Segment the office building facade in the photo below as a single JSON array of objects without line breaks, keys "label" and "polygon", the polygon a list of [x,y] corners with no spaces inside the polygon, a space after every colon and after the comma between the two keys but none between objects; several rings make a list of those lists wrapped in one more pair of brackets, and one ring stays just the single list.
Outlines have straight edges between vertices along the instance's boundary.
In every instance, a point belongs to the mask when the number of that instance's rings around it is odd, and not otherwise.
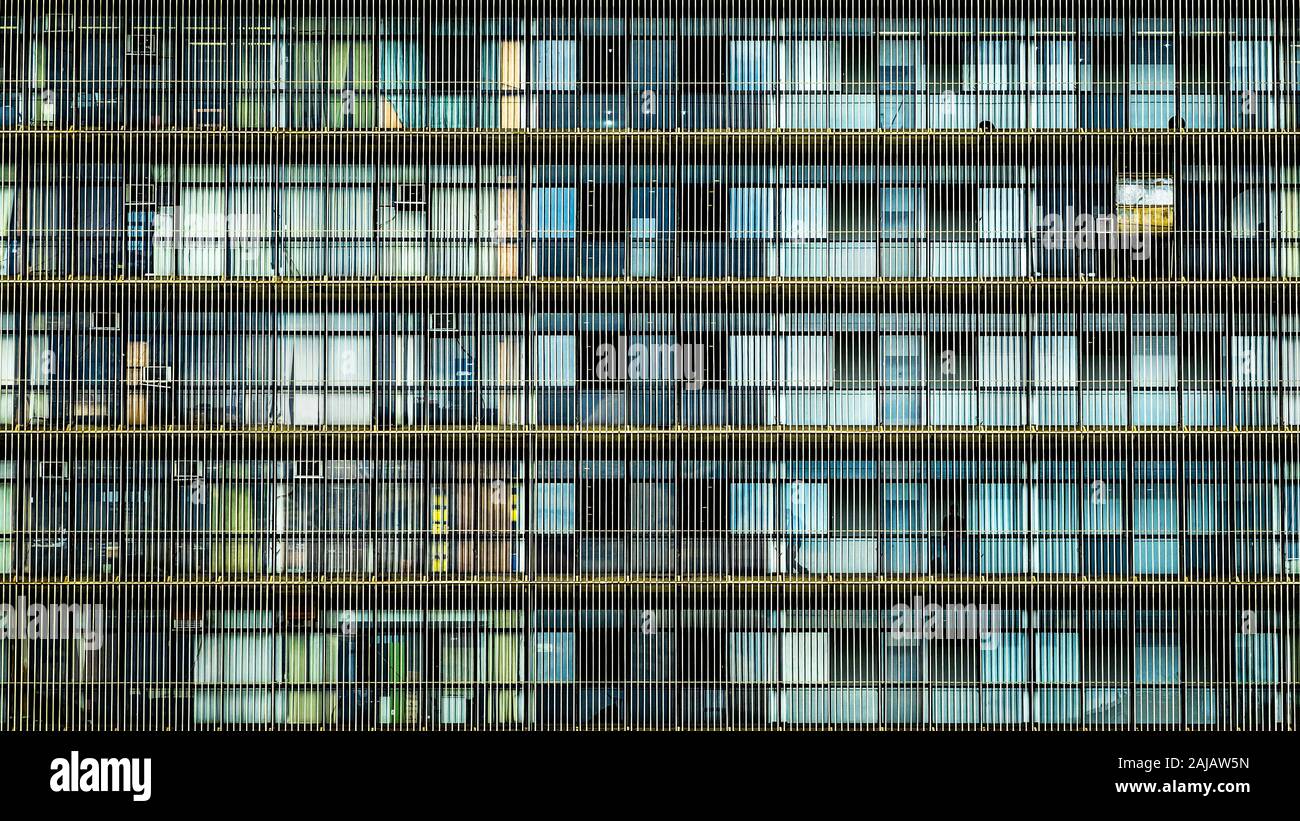
[{"label": "office building facade", "polygon": [[0,620],[0,726],[9,729],[844,729],[903,728],[1291,729],[1296,719],[1300,648],[1295,589],[1300,569],[1300,161],[1292,149],[1300,113],[1300,21],[1282,1],[1223,3],[1195,16],[1176,3],[951,3],[940,12],[895,2],[726,5],[722,11],[675,3],[330,3],[134,5],[103,2],[7,4],[0,20]]}]

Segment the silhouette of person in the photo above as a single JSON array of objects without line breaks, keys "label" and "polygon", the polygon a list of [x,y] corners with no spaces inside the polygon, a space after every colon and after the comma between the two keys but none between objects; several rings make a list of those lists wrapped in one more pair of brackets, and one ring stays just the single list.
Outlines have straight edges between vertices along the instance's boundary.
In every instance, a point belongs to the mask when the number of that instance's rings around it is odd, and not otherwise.
[{"label": "silhouette of person", "polygon": [[965,541],[965,519],[958,514],[955,503],[950,503],[941,524],[944,566],[947,574],[955,576],[969,569],[965,567],[965,557],[963,552]]}]

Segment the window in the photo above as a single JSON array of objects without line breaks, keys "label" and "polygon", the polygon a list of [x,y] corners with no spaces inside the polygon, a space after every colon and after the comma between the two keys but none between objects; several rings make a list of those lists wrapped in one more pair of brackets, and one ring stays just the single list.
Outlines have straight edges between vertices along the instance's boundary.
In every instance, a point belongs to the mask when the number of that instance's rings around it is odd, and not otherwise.
[{"label": "window", "polygon": [[898,387],[919,386],[924,382],[922,368],[923,360],[924,338],[918,335],[910,336],[887,335],[880,337],[881,377],[882,385]]},{"label": "window", "polygon": [[764,91],[774,88],[777,66],[774,43],[764,40],[735,40],[729,43],[728,78],[730,89],[734,91]]},{"label": "window", "polygon": [[1074,388],[1078,383],[1078,339],[1073,336],[1036,336],[1033,341],[1034,371],[1034,383],[1040,387]]},{"label": "window", "polygon": [[572,188],[543,188],[533,190],[532,203],[532,225],[535,236],[540,239],[571,238],[576,235],[576,190]]},{"label": "window", "polygon": [[1171,388],[1177,385],[1178,368],[1177,361],[1177,338],[1171,335],[1159,336],[1135,336],[1132,341],[1133,377],[1134,388]]},{"label": "window", "polygon": [[[774,235],[774,191],[768,188],[732,188],[729,195],[729,236],[733,239],[771,239]],[[824,236],[825,228],[825,213],[823,204],[822,221],[822,231]]]},{"label": "window", "polygon": [[775,530],[775,487],[769,483],[733,483],[730,488],[730,531],[737,533],[766,533]]},{"label": "window", "polygon": [[541,91],[571,91],[577,88],[578,59],[576,42],[571,40],[540,40],[533,43],[532,79],[534,89]]}]

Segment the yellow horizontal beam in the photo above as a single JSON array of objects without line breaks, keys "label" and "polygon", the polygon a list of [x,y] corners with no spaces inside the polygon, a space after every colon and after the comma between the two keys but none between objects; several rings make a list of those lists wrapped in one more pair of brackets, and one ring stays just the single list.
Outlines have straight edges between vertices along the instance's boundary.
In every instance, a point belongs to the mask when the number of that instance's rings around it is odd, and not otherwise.
[{"label": "yellow horizontal beam", "polygon": [[1036,588],[1044,586],[1063,587],[1197,588],[1206,587],[1300,587],[1300,577],[1287,579],[1106,579],[1038,577],[944,578],[932,577],[871,577],[837,578],[833,576],[802,577],[684,577],[672,579],[645,577],[568,577],[518,578],[504,577],[422,578],[311,579],[278,577],[140,580],[132,579],[0,579],[0,587],[154,587],[158,586],[216,588],[236,586],[288,588],[381,587],[417,587],[434,589],[495,588],[593,588],[615,591],[619,588],[702,588],[733,589],[871,588],[988,587]]},{"label": "yellow horizontal beam", "polygon": [[1033,438],[1129,438],[1136,434],[1151,436],[1183,436],[1223,438],[1266,436],[1288,436],[1300,434],[1300,427],[1227,429],[1223,428],[1118,427],[1112,428],[1044,428],[1030,427],[1008,428],[848,427],[688,428],[576,427],[434,427],[370,428],[334,426],[329,427],[161,428],[108,428],[86,427],[52,428],[13,428],[0,430],[0,439],[22,439],[38,436],[64,436],[80,438],[187,437],[255,437],[314,438],[324,436],[380,438],[417,438],[435,436],[452,436],[527,439],[535,437],[644,438],[756,438],[797,436],[809,438],[887,438],[978,437],[994,439]]},{"label": "yellow horizontal beam", "polygon": [[675,280],[624,278],[619,279],[551,278],[419,278],[347,279],[239,278],[152,277],[134,278],[0,279],[0,288],[36,290],[109,287],[158,288],[237,287],[269,290],[374,289],[480,288],[510,290],[585,288],[617,288],[643,290],[702,289],[728,289],[779,290],[813,286],[847,289],[900,290],[986,287],[1131,290],[1164,289],[1197,289],[1209,287],[1257,288],[1261,287],[1300,288],[1300,278],[1254,279],[1066,279],[1029,277],[975,279],[971,278],[931,278],[925,279],[880,277],[786,278],[687,278]]},{"label": "yellow horizontal beam", "polygon": [[1058,129],[861,129],[710,129],[688,130],[500,128],[481,129],[300,129],[284,128],[262,129],[212,129],[188,128],[137,129],[58,128],[37,125],[0,129],[0,136],[29,135],[100,138],[185,137],[197,140],[236,137],[283,137],[302,140],[397,140],[456,141],[489,139],[503,141],[539,140],[562,141],[566,140],[609,141],[628,139],[640,141],[691,141],[704,142],[743,139],[778,139],[785,141],[894,142],[916,140],[968,140],[997,141],[1045,139],[1061,140],[1133,138],[1137,139],[1184,140],[1225,138],[1282,139],[1300,137],[1300,131],[1289,129],[1228,130],[1224,129],[1147,129],[1115,130]]}]

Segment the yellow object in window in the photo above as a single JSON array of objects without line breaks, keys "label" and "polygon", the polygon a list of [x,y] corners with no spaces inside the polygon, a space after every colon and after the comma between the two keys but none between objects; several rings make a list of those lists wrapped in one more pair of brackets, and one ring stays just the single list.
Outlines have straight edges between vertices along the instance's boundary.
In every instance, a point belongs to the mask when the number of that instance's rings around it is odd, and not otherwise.
[{"label": "yellow object in window", "polygon": [[440,492],[434,492],[432,498],[432,517],[431,532],[436,535],[446,534],[449,530],[449,508],[447,494]]},{"label": "yellow object in window", "polygon": [[435,542],[430,544],[429,566],[431,572],[440,573],[444,573],[448,571],[449,544],[446,542]]},{"label": "yellow object in window", "polygon": [[[448,534],[450,528],[450,514],[447,493],[435,491],[432,494],[432,510],[431,533],[436,536]],[[449,547],[447,542],[440,542],[436,541],[430,544],[429,553],[429,565],[430,572],[442,573],[448,570]]]}]

